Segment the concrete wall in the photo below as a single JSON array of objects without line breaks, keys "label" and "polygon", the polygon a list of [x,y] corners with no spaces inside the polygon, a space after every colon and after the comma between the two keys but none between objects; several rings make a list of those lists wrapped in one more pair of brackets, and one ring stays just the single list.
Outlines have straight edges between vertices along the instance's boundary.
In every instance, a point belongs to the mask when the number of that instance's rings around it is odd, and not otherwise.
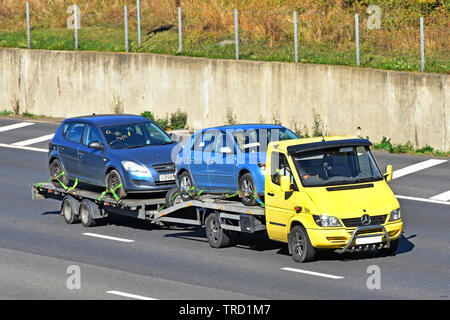
[{"label": "concrete wall", "polygon": [[409,140],[416,146],[430,145],[441,150],[450,150],[450,75],[424,74],[347,67],[268,62],[233,61],[146,54],[134,54],[6,49],[0,48],[0,109],[12,109],[19,104],[20,111],[57,117],[67,117],[93,113],[112,113],[111,107],[114,97],[124,103],[124,112],[138,114],[148,109],[160,117],[179,108],[189,113],[188,124],[193,129],[223,124],[228,109],[234,113],[238,122],[272,122],[274,114],[287,127],[308,125],[311,129],[312,119],[312,108],[316,107],[331,134],[355,134],[358,126],[362,127],[362,135],[370,137],[376,143],[384,136],[390,137],[394,143],[403,143]]}]

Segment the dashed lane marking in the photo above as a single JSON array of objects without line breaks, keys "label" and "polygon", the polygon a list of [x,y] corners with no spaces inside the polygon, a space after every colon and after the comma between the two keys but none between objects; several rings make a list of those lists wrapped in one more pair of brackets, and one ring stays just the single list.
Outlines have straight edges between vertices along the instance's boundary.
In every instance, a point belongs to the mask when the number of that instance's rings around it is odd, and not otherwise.
[{"label": "dashed lane marking", "polygon": [[53,138],[54,134],[49,134],[39,137],[30,139],[18,142],[11,144],[14,146],[26,146],[34,144],[41,142],[50,140]]},{"label": "dashed lane marking", "polygon": [[149,297],[142,296],[128,293],[114,290],[110,291],[106,291],[106,293],[116,295],[133,299],[142,300],[157,300],[157,299]]},{"label": "dashed lane marking", "polygon": [[311,271],[293,268],[285,267],[287,268],[280,268],[283,270],[300,273],[305,274],[322,277],[334,279],[342,279],[345,277],[328,274]]},{"label": "dashed lane marking", "polygon": [[393,173],[393,179],[399,178],[406,175],[422,170],[447,162],[447,160],[431,159],[424,161],[404,168],[397,170],[396,169]]},{"label": "dashed lane marking", "polygon": [[135,241],[133,240],[132,240],[120,238],[108,236],[92,233],[82,233],[82,234],[87,236],[99,238],[116,241],[123,242],[125,242],[130,243]]},{"label": "dashed lane marking", "polygon": [[28,122],[21,122],[17,123],[0,127],[0,132],[4,132],[7,131],[24,127],[33,125],[36,123]]}]

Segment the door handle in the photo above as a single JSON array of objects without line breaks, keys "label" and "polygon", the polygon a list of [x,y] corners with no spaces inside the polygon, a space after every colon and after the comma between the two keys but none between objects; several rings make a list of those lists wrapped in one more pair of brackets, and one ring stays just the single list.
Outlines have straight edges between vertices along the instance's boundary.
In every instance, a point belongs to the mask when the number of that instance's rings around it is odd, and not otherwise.
[{"label": "door handle", "polygon": [[64,148],[62,147],[58,147],[59,152],[60,151],[64,151]]},{"label": "door handle", "polygon": [[271,192],[266,193],[270,196],[274,196],[275,194]]}]

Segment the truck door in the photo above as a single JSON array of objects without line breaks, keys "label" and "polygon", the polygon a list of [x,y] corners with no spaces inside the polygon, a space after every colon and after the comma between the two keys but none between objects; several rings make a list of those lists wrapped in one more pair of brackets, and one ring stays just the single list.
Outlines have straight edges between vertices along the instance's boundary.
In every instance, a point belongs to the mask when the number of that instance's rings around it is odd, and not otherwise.
[{"label": "truck door", "polygon": [[276,151],[272,151],[270,157],[270,176],[266,175],[266,191],[265,195],[266,217],[266,222],[268,234],[271,239],[280,241],[287,242],[288,226],[290,219],[295,213],[295,191],[290,192],[282,192],[280,186],[280,176],[286,176],[290,177],[295,190],[295,183],[291,168],[288,163],[287,156],[284,154]]}]

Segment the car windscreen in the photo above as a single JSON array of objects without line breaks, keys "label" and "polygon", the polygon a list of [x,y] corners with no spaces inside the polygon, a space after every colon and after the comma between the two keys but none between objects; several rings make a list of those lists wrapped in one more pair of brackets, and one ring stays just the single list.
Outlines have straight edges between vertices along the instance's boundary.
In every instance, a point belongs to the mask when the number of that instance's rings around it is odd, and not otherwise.
[{"label": "car windscreen", "polygon": [[299,137],[294,133],[286,128],[262,128],[258,129],[237,130],[232,133],[234,139],[235,139],[237,146],[240,151],[244,153],[261,152],[266,152],[269,143],[275,141],[279,141],[292,139],[296,139]]},{"label": "car windscreen", "polygon": [[150,122],[144,122],[146,123],[129,124],[101,127],[109,146],[114,149],[126,149],[144,147],[152,145],[160,145],[172,143],[171,138],[162,130],[154,124]]},{"label": "car windscreen", "polygon": [[301,179],[302,185],[306,187],[312,187],[336,185],[358,183],[376,181],[382,180],[382,176],[368,146],[351,146],[349,147],[341,147],[317,150],[294,154],[292,156],[295,165]]}]

